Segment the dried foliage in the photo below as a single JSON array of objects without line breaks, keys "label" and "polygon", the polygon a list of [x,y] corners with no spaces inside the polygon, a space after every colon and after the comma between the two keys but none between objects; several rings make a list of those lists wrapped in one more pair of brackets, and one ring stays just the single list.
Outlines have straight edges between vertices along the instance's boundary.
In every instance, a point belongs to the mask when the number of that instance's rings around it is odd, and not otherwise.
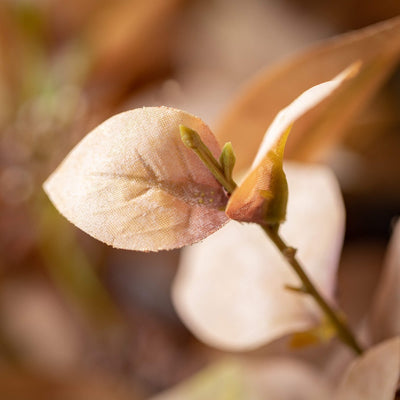
[{"label": "dried foliage", "polygon": [[[222,141],[231,140],[234,147],[238,149],[238,169],[248,168],[261,141],[266,126],[270,125],[277,112],[288,104],[303,91],[334,76],[350,64],[359,61],[363,63],[358,77],[346,86],[336,100],[322,104],[323,110],[317,108],[312,112],[306,114],[294,127],[287,145],[286,156],[299,160],[323,160],[331,147],[340,142],[348,124],[365,106],[377,90],[393,72],[398,63],[400,55],[400,19],[396,18],[389,21],[327,40],[263,72],[240,93],[221,120],[217,132],[218,139]],[[318,116],[324,115],[323,120]]]}]

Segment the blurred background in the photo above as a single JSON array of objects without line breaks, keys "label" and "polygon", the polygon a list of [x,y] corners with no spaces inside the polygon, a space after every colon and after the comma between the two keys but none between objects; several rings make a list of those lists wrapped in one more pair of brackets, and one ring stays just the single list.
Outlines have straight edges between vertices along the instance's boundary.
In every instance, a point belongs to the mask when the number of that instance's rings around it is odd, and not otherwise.
[{"label": "blurred background", "polygon": [[[179,251],[145,254],[112,249],[80,232],[58,214],[42,191],[41,184],[76,143],[96,125],[117,112],[147,105],[169,105],[184,109],[200,117],[213,128],[222,112],[243,84],[261,69],[322,39],[400,14],[400,3],[396,0],[341,0],[331,1],[299,0],[71,0],[0,0],[0,397],[6,399],[145,399],[185,379],[221,354],[198,342],[179,321],[171,305],[169,290],[179,259]],[[332,163],[341,182],[348,215],[346,240],[340,272],[339,298],[352,321],[357,321],[366,309],[378,275],[393,218],[400,212],[399,128],[400,76],[398,71],[379,94],[372,112],[361,117]],[[354,179],[346,179],[360,160],[366,168]],[[279,343],[260,353],[282,354],[287,349]],[[300,350],[295,356],[314,358]]]}]

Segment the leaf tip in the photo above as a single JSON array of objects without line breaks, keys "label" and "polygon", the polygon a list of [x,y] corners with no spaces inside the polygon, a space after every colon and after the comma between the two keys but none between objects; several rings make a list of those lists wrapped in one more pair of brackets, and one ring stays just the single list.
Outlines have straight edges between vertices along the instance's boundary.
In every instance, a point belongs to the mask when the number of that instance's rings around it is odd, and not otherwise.
[{"label": "leaf tip", "polygon": [[199,135],[197,132],[190,128],[184,125],[180,124],[179,127],[182,142],[184,143],[186,147],[194,149],[198,148],[199,144],[201,140]]}]

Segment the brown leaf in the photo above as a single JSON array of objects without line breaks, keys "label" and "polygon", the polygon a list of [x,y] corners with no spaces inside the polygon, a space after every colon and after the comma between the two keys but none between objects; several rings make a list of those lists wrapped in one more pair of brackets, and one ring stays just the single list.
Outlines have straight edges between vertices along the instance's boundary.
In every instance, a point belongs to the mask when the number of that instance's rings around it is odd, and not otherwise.
[{"label": "brown leaf", "polygon": [[127,1],[123,0],[116,1],[114,0],[107,3],[91,16],[84,33],[84,39],[90,51],[92,66],[89,79],[97,100],[102,93],[102,100],[112,101],[125,91],[128,85],[136,84],[142,79],[168,68],[175,19],[182,4],[182,0]]},{"label": "brown leaf", "polygon": [[393,19],[358,31],[349,33],[323,42],[263,72],[251,82],[232,104],[225,115],[221,120],[217,135],[221,142],[231,140],[238,157],[237,169],[241,169],[249,167],[261,141],[266,126],[270,125],[277,112],[291,102],[298,94],[315,85],[331,78],[350,64],[358,60],[362,61],[363,66],[359,74],[338,97],[322,104],[303,117],[294,127],[286,148],[286,156],[300,160],[320,160],[324,158],[329,148],[339,142],[349,121],[360,111],[392,72],[398,62],[400,55],[400,16]]},{"label": "brown leaf", "polygon": [[227,200],[222,188],[192,150],[186,148],[180,138],[179,125],[183,124],[197,131],[214,156],[218,157],[220,149],[210,129],[198,118],[179,110],[163,107],[137,109],[119,114],[109,119],[89,133],[72,151],[44,185],[47,194],[62,214],[74,224],[97,239],[119,248],[147,251],[176,248],[199,241],[219,228],[226,222],[227,218],[221,210]]}]

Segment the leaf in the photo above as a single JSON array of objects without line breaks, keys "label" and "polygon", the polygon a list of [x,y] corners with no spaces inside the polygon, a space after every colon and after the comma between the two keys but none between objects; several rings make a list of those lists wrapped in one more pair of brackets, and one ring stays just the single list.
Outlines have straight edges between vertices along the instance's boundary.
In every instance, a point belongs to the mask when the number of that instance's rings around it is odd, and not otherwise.
[{"label": "leaf", "polygon": [[350,366],[340,386],[334,400],[394,400],[396,390],[400,374],[400,336],[393,339],[386,341],[367,351],[364,355],[357,359]]},{"label": "leaf", "polygon": [[320,105],[303,117],[295,125],[286,148],[286,156],[299,160],[319,160],[324,159],[329,149],[340,141],[348,124],[364,107],[393,71],[399,61],[400,53],[400,17],[395,18],[354,32],[348,33],[322,42],[266,70],[256,77],[236,98],[220,121],[217,136],[221,143],[230,139],[237,154],[238,161],[237,170],[245,169],[249,167],[262,139],[266,126],[270,125],[277,113],[301,93],[309,88],[334,76],[353,62],[360,60],[362,64],[361,71],[338,96]]},{"label": "leaf", "polygon": [[397,222],[392,235],[387,254],[381,278],[377,288],[373,304],[371,308],[370,321],[370,331],[374,342],[381,341],[400,334],[400,222]]},{"label": "leaf", "polygon": [[[169,64],[171,55],[169,47],[173,37],[175,19],[183,5],[181,0],[129,1],[119,0],[97,5],[95,12],[90,12],[90,17],[84,25],[83,40],[89,51],[91,66],[88,76],[89,84],[96,99],[101,98],[103,103],[107,102],[113,104],[126,92],[128,85],[137,84],[152,75],[158,74]],[[75,14],[77,7],[73,7]]]},{"label": "leaf", "polygon": [[226,360],[213,365],[202,371],[183,383],[151,399],[153,400],[242,400],[265,399],[306,400],[324,400],[330,398],[330,389],[319,374],[305,363],[283,358],[273,358],[260,362],[241,362],[237,360]]},{"label": "leaf", "polygon": [[230,218],[240,221],[275,224],[285,221],[288,192],[286,179],[282,169],[283,155],[287,137],[290,129],[294,122],[336,91],[346,80],[354,76],[359,68],[359,64],[354,64],[332,80],[313,87],[305,92],[278,114],[267,131],[250,171],[238,188],[233,193],[228,203],[226,213]]},{"label": "leaf", "polygon": [[220,148],[208,127],[198,118],[179,110],[163,107],[149,107],[130,111],[116,115],[97,127],[78,144],[46,182],[44,187],[51,200],[63,215],[82,230],[99,240],[118,248],[146,251],[154,251],[179,247],[199,241],[221,227],[228,219],[220,209],[226,204],[226,196],[222,188],[194,153],[185,147],[180,138],[179,123],[196,130],[215,156],[219,156]]},{"label": "leaf", "polygon": [[[259,226],[231,221],[228,225],[201,243],[184,250],[178,272],[173,285],[173,301],[178,314],[191,331],[206,344],[228,350],[244,350],[253,349],[289,333],[306,330],[318,324],[321,318],[321,313],[311,298],[305,295],[284,289],[285,285],[300,286],[298,278]],[[336,180],[329,170],[323,167],[288,164],[285,168],[291,193],[288,203],[288,221],[281,226],[282,237],[298,249],[298,257],[316,285],[327,298],[332,299],[336,272],[344,231],[344,210],[340,193]]]}]

